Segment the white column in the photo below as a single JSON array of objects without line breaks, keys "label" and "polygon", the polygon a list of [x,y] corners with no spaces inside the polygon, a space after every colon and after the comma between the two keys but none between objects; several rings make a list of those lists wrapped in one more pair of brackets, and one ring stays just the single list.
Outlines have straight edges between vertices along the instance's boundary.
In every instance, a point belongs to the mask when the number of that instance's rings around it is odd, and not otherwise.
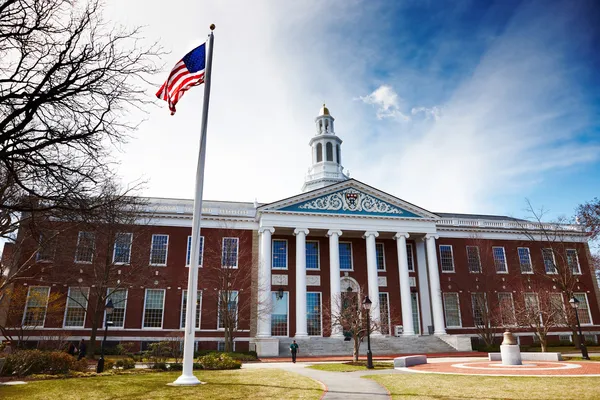
[{"label": "white column", "polygon": [[258,323],[257,332],[257,337],[262,338],[271,337],[271,267],[271,247],[271,236],[275,229],[271,227],[262,227],[259,229],[260,241],[259,270],[258,283],[259,281],[258,292],[257,319]]},{"label": "white column", "polygon": [[[330,290],[331,294],[330,299],[331,316],[335,316],[339,315],[341,303],[340,273],[339,254],[339,238],[343,233],[339,230],[330,230],[326,233],[329,237],[330,271]],[[332,322],[332,326],[331,337],[336,337],[340,338],[343,337],[342,327],[338,324]]]},{"label": "white column", "polygon": [[306,236],[310,230],[303,228],[294,229],[294,233],[296,236],[296,329],[295,338],[302,338],[308,336],[307,329],[306,295]]},{"label": "white column", "polygon": [[403,331],[403,335],[415,335],[414,329],[411,297],[409,277],[407,251],[406,244],[406,240],[410,235],[407,233],[398,233],[394,236],[397,242],[397,247],[399,271],[400,294],[401,300]]},{"label": "white column", "polygon": [[426,253],[425,238],[416,242],[416,252],[418,273],[418,277],[420,308],[420,313],[422,325],[422,329],[421,334],[425,335],[429,334],[428,326],[433,326],[431,314],[431,309],[429,289],[429,281],[427,275],[427,262]]},{"label": "white column", "polygon": [[[376,246],[375,239],[380,235],[375,231],[368,231],[364,233],[364,237],[366,240],[367,265],[368,281],[368,293],[369,297],[372,302],[372,305],[370,314],[373,321],[380,322],[379,293],[378,277],[376,253]],[[381,335],[380,331],[374,331],[373,335]]]},{"label": "white column", "polygon": [[436,245],[435,240],[439,236],[428,234],[426,235],[427,247],[427,253],[429,276],[429,280],[431,291],[431,299],[433,316],[434,334],[445,334],[444,317],[440,280],[437,258]]}]

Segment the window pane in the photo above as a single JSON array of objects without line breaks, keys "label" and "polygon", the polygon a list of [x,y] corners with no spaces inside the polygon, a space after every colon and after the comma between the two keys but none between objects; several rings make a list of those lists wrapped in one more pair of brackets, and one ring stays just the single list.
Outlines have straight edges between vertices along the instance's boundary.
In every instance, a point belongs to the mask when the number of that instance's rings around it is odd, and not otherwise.
[{"label": "window pane", "polygon": [[478,246],[467,246],[467,252],[469,272],[474,273],[480,273],[481,271],[481,266],[479,248]]},{"label": "window pane", "polygon": [[566,252],[568,267],[569,267],[572,274],[581,274],[581,272],[577,254],[577,251],[574,249],[567,249]]},{"label": "window pane", "polygon": [[53,261],[56,248],[56,232],[50,231],[40,234],[39,241],[39,248],[36,257],[36,261]]},{"label": "window pane", "polygon": [[530,251],[529,248],[518,248],[518,253],[521,271],[523,273],[531,273],[533,272],[530,255]]},{"label": "window pane", "polygon": [[376,243],[376,254],[377,270],[381,270],[381,271],[385,270],[384,249],[384,244],[382,243]]},{"label": "window pane", "polygon": [[95,248],[95,232],[79,232],[75,258],[75,262],[86,262],[90,263],[93,261],[93,257]]},{"label": "window pane", "polygon": [[[184,329],[186,321],[187,305],[187,290],[183,290],[182,295],[182,301],[181,318],[180,327]],[[195,328],[200,329],[201,306],[202,296],[202,291],[198,289],[197,294],[196,309],[196,313],[195,322],[196,320]]]},{"label": "window pane", "polygon": [[89,288],[69,288],[68,296],[66,306],[64,325],[66,327],[84,327],[86,313],[88,302]]},{"label": "window pane", "polygon": [[50,287],[29,287],[23,320],[23,326],[34,327],[43,327],[44,325],[50,289]]},{"label": "window pane", "polygon": [[152,238],[150,262],[151,265],[167,265],[167,259],[168,241],[169,235],[153,235]]},{"label": "window pane", "polygon": [[146,292],[145,304],[144,321],[143,328],[162,328],[164,297],[166,291],[159,289],[147,289]]},{"label": "window pane", "polygon": [[577,310],[578,316],[579,316],[579,320],[582,325],[587,324],[591,324],[592,322],[587,301],[587,297],[585,293],[574,293],[574,297],[579,301],[579,306]]},{"label": "window pane", "polygon": [[381,333],[385,335],[389,335],[390,333],[389,312],[389,308],[388,293],[379,293],[379,298],[381,325]]},{"label": "window pane", "polygon": [[516,321],[514,305],[512,294],[513,293],[507,292],[503,293],[498,293],[498,299],[500,315],[501,321],[503,325],[516,325]]},{"label": "window pane", "polygon": [[286,292],[283,293],[283,297],[280,299],[277,298],[277,292],[272,292],[272,299],[273,309],[271,317],[271,336],[288,336],[288,293]]},{"label": "window pane", "polygon": [[321,336],[322,333],[321,328],[321,292],[307,292],[306,296],[307,300],[307,331],[309,336]]},{"label": "window pane", "polygon": [[454,268],[452,250],[452,246],[448,245],[439,245],[440,254],[440,258],[441,266],[442,271],[447,272],[454,272]]},{"label": "window pane", "polygon": [[[192,236],[188,236],[187,246],[186,259],[186,266],[190,266],[191,254],[191,250]],[[203,264],[203,257],[204,241],[204,237],[200,235],[199,248],[199,266],[201,267]]]},{"label": "window pane", "polygon": [[473,315],[473,318],[475,326],[483,326],[490,321],[488,321],[489,317],[487,311],[487,303],[485,293],[472,293],[471,295]]},{"label": "window pane", "polygon": [[412,246],[411,244],[407,244],[406,246],[407,252],[408,270],[412,272],[414,272],[414,266],[413,257]]},{"label": "window pane", "polygon": [[313,241],[306,241],[306,269],[320,269],[319,258],[319,242]]},{"label": "window pane", "polygon": [[546,273],[556,273],[555,263],[554,259],[553,250],[550,248],[544,248],[546,249],[542,249],[543,259]]},{"label": "window pane", "polygon": [[411,292],[412,314],[414,330],[415,334],[420,334],[420,326],[419,313],[418,294],[413,292],[412,294]]},{"label": "window pane", "polygon": [[114,309],[112,314],[109,320],[112,321],[112,327],[124,327],[124,323],[126,307],[127,303],[127,289],[114,289],[110,288],[108,291],[108,299],[112,300]]},{"label": "window pane", "polygon": [[272,240],[272,269],[287,269],[287,240]]},{"label": "window pane", "polygon": [[115,236],[114,252],[113,257],[113,262],[116,263],[129,264],[131,251],[132,233],[117,233]]},{"label": "window pane", "polygon": [[446,325],[449,327],[461,327],[461,319],[459,305],[458,293],[443,293],[444,305],[445,314],[446,320]]},{"label": "window pane", "polygon": [[[219,307],[218,328],[222,329],[228,326],[232,327],[237,326],[238,310],[237,304],[238,302],[238,291],[233,291],[224,292],[219,295]],[[222,302],[225,298],[227,304],[227,308],[225,308],[225,304]]]},{"label": "window pane", "polygon": [[227,238],[223,238],[222,251],[222,266],[224,267],[237,268],[238,264],[238,238],[229,238],[225,237]]},{"label": "window pane", "polygon": [[352,259],[352,248],[351,243],[339,243],[339,256],[340,270],[353,270]]},{"label": "window pane", "polygon": [[495,268],[496,268],[496,272],[500,273],[504,273],[507,272],[507,267],[504,247],[493,247],[493,253]]}]

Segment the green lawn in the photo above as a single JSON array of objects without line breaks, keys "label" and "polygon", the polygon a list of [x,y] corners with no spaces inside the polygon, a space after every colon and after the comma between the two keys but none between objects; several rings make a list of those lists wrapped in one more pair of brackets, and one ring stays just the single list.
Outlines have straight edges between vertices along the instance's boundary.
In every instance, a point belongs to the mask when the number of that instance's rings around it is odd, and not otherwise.
[{"label": "green lawn", "polygon": [[151,373],[136,375],[119,375],[85,378],[60,379],[30,382],[26,385],[10,386],[0,386],[0,398],[13,400],[22,399],[54,399],[67,400],[84,399],[88,400],[109,399],[163,399],[167,398],[188,399],[289,399],[319,399],[323,393],[321,385],[314,380],[292,373],[271,369],[246,369],[229,371],[199,371],[195,373],[198,378],[207,384],[191,387],[171,387],[166,384],[174,381],[181,373]]},{"label": "green lawn", "polygon": [[449,400],[453,399],[468,400],[507,399],[514,400],[525,399],[548,400],[595,400],[600,398],[600,387],[598,377],[576,378],[496,377],[445,375],[411,373],[411,374],[372,375],[367,377],[385,386],[392,395],[392,399],[431,400]]},{"label": "green lawn", "polygon": [[[573,353],[579,353],[582,351],[578,347],[572,346],[550,346],[547,348],[547,352]],[[541,347],[522,347],[524,348],[520,351],[535,352],[541,352]],[[600,352],[600,346],[588,346],[587,348],[589,353],[596,352]]]},{"label": "green lawn", "polygon": [[[366,367],[366,361],[360,361],[356,363],[352,362],[338,363],[332,363],[316,364],[308,367],[308,368],[325,371],[338,372],[344,372],[363,371],[367,370]],[[389,362],[374,362],[374,369],[393,369],[393,363]]]}]

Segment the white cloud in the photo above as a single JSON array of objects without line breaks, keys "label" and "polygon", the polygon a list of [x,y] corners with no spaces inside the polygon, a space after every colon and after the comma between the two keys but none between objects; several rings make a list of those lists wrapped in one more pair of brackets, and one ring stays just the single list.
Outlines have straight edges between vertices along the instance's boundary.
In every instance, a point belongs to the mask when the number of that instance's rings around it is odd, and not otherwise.
[{"label": "white cloud", "polygon": [[436,121],[440,119],[442,115],[442,107],[434,106],[430,108],[424,107],[413,107],[411,111],[412,116],[416,116],[422,114],[426,120],[432,120]]},{"label": "white cloud", "polygon": [[397,118],[404,121],[410,121],[410,116],[406,115],[400,111],[399,97],[391,86],[385,84],[380,86],[369,95],[359,97],[360,100],[367,104],[375,105],[377,108],[376,114],[378,119],[391,118]]}]

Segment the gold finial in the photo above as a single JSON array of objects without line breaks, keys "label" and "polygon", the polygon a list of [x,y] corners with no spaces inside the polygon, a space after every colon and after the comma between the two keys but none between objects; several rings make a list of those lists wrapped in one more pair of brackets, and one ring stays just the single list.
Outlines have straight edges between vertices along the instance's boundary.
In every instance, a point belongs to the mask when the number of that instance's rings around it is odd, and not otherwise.
[{"label": "gold finial", "polygon": [[215,24],[211,24],[210,26],[210,30],[213,31],[215,30]]},{"label": "gold finial", "polygon": [[319,116],[328,115],[330,115],[329,111],[324,102],[323,105],[319,113]]}]

